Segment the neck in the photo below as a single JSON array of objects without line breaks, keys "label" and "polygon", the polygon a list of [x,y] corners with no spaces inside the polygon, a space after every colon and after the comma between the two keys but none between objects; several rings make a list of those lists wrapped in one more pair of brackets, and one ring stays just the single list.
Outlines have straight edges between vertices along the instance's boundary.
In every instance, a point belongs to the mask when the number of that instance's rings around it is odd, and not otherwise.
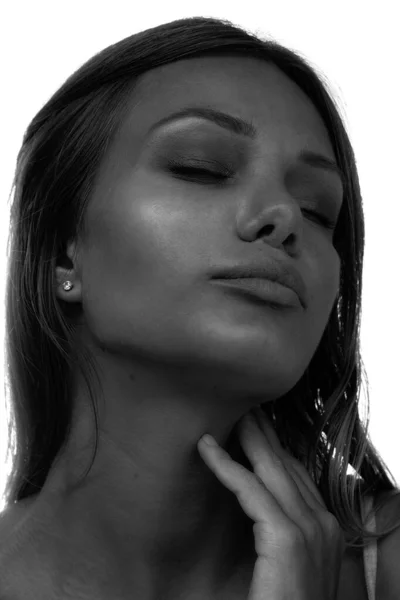
[{"label": "neck", "polygon": [[[115,450],[115,455],[110,449],[110,444],[99,444],[97,459],[89,474],[80,486],[73,489],[67,485],[79,465],[79,473],[84,472],[79,461],[73,462],[73,453],[66,453],[50,473],[42,497],[54,507],[47,514],[52,514],[53,522],[48,526],[55,536],[57,547],[51,546],[50,553],[58,558],[59,568],[67,569],[68,557],[74,561],[78,553],[87,572],[101,573],[101,579],[114,589],[122,588],[131,595],[142,598],[159,598],[159,585],[165,586],[168,581],[171,594],[164,594],[165,598],[182,596],[191,599],[190,591],[195,589],[205,597],[215,597],[218,590],[231,586],[237,587],[237,580],[248,576],[248,565],[254,565],[252,523],[244,513],[233,493],[220,484],[206,465],[204,491],[195,486],[191,479],[195,470],[205,466],[188,456],[186,468],[177,476],[176,481],[185,482],[179,487],[164,488],[162,496],[154,483],[158,477],[144,477],[133,470],[131,479],[137,483],[137,495],[127,494],[126,498],[116,492],[112,479],[104,479],[104,473],[119,475],[116,463],[124,472],[123,457]],[[233,459],[244,464],[245,458],[236,439],[233,435],[226,446]],[[98,592],[100,598],[105,588],[100,586]],[[208,478],[214,485],[207,487]]]}]

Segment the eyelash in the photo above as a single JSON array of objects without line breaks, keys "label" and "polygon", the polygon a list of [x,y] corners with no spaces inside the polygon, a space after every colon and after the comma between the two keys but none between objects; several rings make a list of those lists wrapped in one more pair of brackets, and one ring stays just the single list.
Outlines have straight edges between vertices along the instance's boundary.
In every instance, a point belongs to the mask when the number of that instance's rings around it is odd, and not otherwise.
[{"label": "eyelash", "polygon": [[[169,172],[180,174],[184,173],[191,172],[198,174],[204,174],[210,177],[217,178],[215,179],[225,180],[229,178],[228,172],[224,173],[216,172],[202,168],[188,167],[184,166],[180,166],[173,162],[172,164],[173,166],[169,168]],[[304,209],[304,211],[315,216],[321,223],[325,227],[332,230],[336,227],[336,222],[330,219],[324,215],[316,211]],[[186,177],[191,178],[190,175],[186,175]]]}]

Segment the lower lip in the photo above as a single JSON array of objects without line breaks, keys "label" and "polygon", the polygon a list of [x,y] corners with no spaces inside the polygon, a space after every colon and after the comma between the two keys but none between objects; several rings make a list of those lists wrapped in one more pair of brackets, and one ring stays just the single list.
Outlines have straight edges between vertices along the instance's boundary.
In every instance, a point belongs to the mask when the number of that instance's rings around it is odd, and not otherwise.
[{"label": "lower lip", "polygon": [[295,291],[274,281],[266,279],[254,278],[251,277],[247,278],[235,278],[219,279],[211,280],[223,286],[231,288],[247,296],[249,295],[261,299],[263,304],[268,304],[278,307],[285,306],[295,308],[302,308],[299,297]]}]

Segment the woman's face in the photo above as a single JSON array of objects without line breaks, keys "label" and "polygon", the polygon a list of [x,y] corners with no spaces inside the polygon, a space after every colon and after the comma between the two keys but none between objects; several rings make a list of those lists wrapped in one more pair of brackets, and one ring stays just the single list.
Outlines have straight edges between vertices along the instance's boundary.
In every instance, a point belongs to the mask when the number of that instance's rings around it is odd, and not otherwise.
[{"label": "woman's face", "polygon": [[[188,375],[196,386],[222,389],[232,394],[261,395],[263,400],[274,399],[288,392],[298,382],[318,347],[339,289],[340,259],[333,245],[333,231],[308,210],[313,210],[337,222],[344,194],[339,175],[297,161],[300,151],[309,150],[336,160],[322,118],[304,93],[276,67],[252,58],[231,56],[190,59],[169,64],[146,73],[135,90],[130,109],[103,162],[86,215],[87,234],[80,242],[76,273],[81,282],[85,338],[92,344],[133,363],[175,368]],[[270,259],[289,264],[301,274],[306,288],[306,308],[274,308],[267,304],[259,306],[211,281],[212,274],[228,266],[243,264],[265,265]],[[257,131],[254,138],[236,134],[209,121],[196,118],[186,118],[152,129],[160,119],[189,106],[212,108],[252,122]],[[205,174],[172,172],[170,160],[185,166],[232,172],[227,180]]]}]

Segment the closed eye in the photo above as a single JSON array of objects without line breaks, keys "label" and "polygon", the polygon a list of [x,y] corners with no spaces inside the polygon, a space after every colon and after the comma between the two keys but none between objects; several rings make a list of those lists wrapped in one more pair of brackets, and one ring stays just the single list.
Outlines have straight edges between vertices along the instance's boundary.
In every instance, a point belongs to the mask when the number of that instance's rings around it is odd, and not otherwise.
[{"label": "closed eye", "polygon": [[180,167],[176,166],[169,169],[173,174],[174,172],[182,174],[187,174],[194,173],[198,175],[202,174],[206,176],[210,176],[218,178],[227,179],[233,174],[231,172],[221,173],[216,171],[212,171],[208,169],[182,166]]},{"label": "closed eye", "polygon": [[[228,179],[232,176],[232,172],[228,171],[228,170],[224,173],[207,169],[181,165],[181,166],[174,162],[173,165],[169,169],[170,172],[179,174],[184,178],[186,177],[190,179],[192,178],[190,175],[191,173],[196,176],[202,176],[219,180],[224,180]],[[313,215],[325,228],[333,230],[336,225],[336,221],[317,211],[309,209],[303,209],[303,212]]]}]

